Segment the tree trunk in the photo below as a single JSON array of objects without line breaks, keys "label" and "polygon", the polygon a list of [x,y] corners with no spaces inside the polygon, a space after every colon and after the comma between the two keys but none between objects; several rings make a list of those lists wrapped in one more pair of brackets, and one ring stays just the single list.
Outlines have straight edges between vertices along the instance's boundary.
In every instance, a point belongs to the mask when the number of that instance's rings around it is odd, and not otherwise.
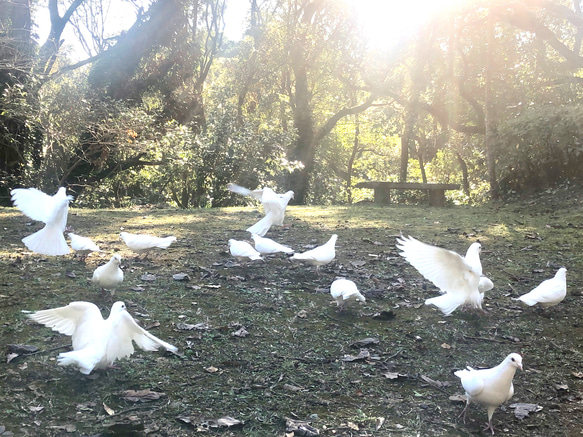
[{"label": "tree trunk", "polygon": [[459,152],[456,152],[456,156],[462,170],[463,179],[462,186],[464,192],[469,198],[470,194],[470,188],[468,176],[468,168],[466,163],[462,156],[461,156]]},{"label": "tree trunk", "polygon": [[346,180],[347,200],[349,204],[352,204],[352,188],[351,181],[354,163],[359,152],[360,145],[359,142],[359,135],[360,131],[359,126],[359,118],[357,113],[355,119],[355,127],[354,140],[351,155],[349,159],[347,169]]},{"label": "tree trunk", "polygon": [[427,178],[425,169],[424,164],[423,153],[423,149],[420,145],[417,155],[419,164],[423,183],[427,183]]},{"label": "tree trunk", "polygon": [[488,18],[487,53],[486,57],[485,80],[485,147],[487,158],[487,164],[488,176],[490,187],[490,194],[495,200],[499,195],[499,191],[496,176],[495,156],[494,145],[494,120],[493,96],[492,86],[493,82],[492,77],[494,68],[492,59],[495,51],[494,22],[495,18],[491,5]]},{"label": "tree trunk", "polygon": [[303,162],[303,167],[293,172],[291,176],[291,186],[294,193],[295,202],[299,204],[305,204],[308,188],[309,178],[314,167],[315,150],[314,137],[314,129],[310,104],[310,95],[306,67],[298,64],[303,64],[303,62],[297,59],[294,62],[295,88],[294,126],[297,132],[297,140],[291,154],[291,160]]}]

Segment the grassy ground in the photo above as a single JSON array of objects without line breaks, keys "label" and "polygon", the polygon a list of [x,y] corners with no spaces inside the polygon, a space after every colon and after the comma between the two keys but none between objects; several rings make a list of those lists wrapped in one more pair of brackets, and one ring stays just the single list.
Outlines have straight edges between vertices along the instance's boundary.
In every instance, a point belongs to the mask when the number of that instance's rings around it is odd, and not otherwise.
[{"label": "grassy ground", "polygon": [[[303,252],[308,245],[322,244],[334,233],[339,234],[336,260],[317,275],[314,268],[291,263],[283,255],[240,266],[228,254],[227,239],[249,239],[245,230],[261,216],[253,207],[186,211],[162,209],[116,210],[70,210],[69,223],[77,233],[92,237],[106,252],[83,261],[74,256],[48,257],[27,253],[19,239],[40,228],[13,209],[0,209],[0,338],[6,352],[10,343],[39,346],[40,352],[0,363],[0,429],[18,436],[123,435],[184,436],[197,431],[228,436],[285,436],[287,419],[305,420],[325,436],[478,435],[486,420],[485,408],[472,405],[466,425],[457,418],[464,404],[449,398],[464,393],[453,371],[469,366],[496,366],[510,351],[523,353],[524,371],[515,374],[515,397],[493,415],[497,434],[519,436],[580,435],[583,425],[583,329],[581,325],[581,234],[583,210],[578,199],[565,193],[500,206],[430,208],[421,206],[288,207],[286,222],[293,224],[289,230],[272,229],[267,236]],[[54,358],[70,344],[69,338],[29,321],[21,311],[63,306],[74,300],[93,301],[107,315],[113,299],[126,301],[129,311],[157,336],[178,346],[182,356],[159,352],[138,352],[112,369],[85,376],[74,369],[58,367]],[[496,285],[485,297],[487,315],[458,310],[449,318],[422,304],[426,298],[438,295],[436,290],[399,256],[394,243],[399,232],[463,253],[472,241],[481,240],[484,272]],[[551,276],[562,265],[567,267],[568,296],[561,305],[544,313],[511,300]],[[178,236],[178,243],[143,260],[136,259],[118,238],[120,230]],[[102,294],[89,280],[93,270],[117,251],[122,255],[125,280],[113,298]],[[332,303],[328,287],[337,275],[354,280],[368,300],[340,314]],[[124,399],[124,390],[147,390],[164,393],[158,400],[136,403]],[[511,403],[534,403],[543,408],[521,420],[516,418]],[[226,415],[245,423],[231,427],[219,426],[217,420]],[[173,274],[188,273],[190,281],[175,281]],[[376,341],[363,347],[355,343],[368,337]],[[146,272],[156,276],[152,282],[141,279]],[[364,358],[351,360],[365,349]]]}]

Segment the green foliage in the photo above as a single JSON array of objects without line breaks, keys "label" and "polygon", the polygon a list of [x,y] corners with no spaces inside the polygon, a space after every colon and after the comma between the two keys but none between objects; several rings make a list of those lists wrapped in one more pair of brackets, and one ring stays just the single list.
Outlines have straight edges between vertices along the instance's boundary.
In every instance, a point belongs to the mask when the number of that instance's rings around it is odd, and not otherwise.
[{"label": "green foliage", "polygon": [[499,159],[501,182],[506,189],[518,191],[527,191],[552,186],[567,180],[581,179],[581,170],[583,162],[583,127],[580,122],[583,117],[583,106],[573,105],[571,106],[542,106],[528,109],[514,119],[508,120],[499,126],[497,147]]}]

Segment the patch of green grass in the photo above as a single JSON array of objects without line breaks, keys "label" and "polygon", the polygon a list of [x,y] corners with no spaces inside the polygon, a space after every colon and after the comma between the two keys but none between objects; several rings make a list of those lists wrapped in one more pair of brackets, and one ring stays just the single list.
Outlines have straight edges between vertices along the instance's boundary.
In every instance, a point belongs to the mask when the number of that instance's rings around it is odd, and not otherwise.
[{"label": "patch of green grass", "polygon": [[[317,275],[314,268],[292,263],[283,255],[244,265],[232,265],[227,244],[229,238],[250,240],[245,230],[262,216],[256,208],[229,208],[181,211],[154,209],[114,210],[71,210],[69,223],[77,233],[93,238],[105,252],[82,261],[73,255],[56,258],[27,253],[19,239],[41,227],[9,208],[0,209],[0,226],[5,227],[0,246],[0,324],[2,343],[34,344],[46,352],[17,358],[0,366],[4,392],[0,398],[1,424],[16,434],[63,436],[63,426],[74,424],[77,435],[93,435],[116,423],[143,423],[152,435],[187,436],[209,419],[229,415],[246,423],[241,427],[207,430],[211,435],[256,436],[284,435],[286,417],[310,421],[324,435],[469,435],[478,432],[487,416],[484,407],[471,406],[467,425],[457,420],[464,404],[450,401],[448,396],[464,392],[452,371],[469,366],[494,366],[513,350],[523,353],[525,370],[516,374],[514,402],[538,403],[544,410],[518,422],[508,405],[494,414],[494,426],[518,436],[577,433],[583,426],[580,409],[583,332],[580,323],[580,230],[583,225],[583,210],[578,202],[568,209],[551,196],[536,201],[501,205],[438,208],[402,206],[289,207],[285,218],[291,229],[272,228],[267,236],[303,252],[307,245],[323,244],[333,232],[339,235],[336,260]],[[107,316],[112,300],[125,300],[131,313],[158,336],[178,346],[184,357],[138,351],[129,359],[118,362],[118,369],[96,372],[90,377],[56,365],[57,346],[70,344],[68,338],[27,320],[21,311],[63,306],[75,299],[95,302]],[[438,292],[398,255],[394,238],[402,233],[464,254],[471,241],[481,240],[484,272],[496,284],[485,300],[486,315],[459,310],[447,318],[422,303]],[[511,301],[553,274],[561,264],[568,268],[568,296],[561,305],[544,313]],[[179,238],[169,250],[153,253],[147,260],[136,259],[117,237],[122,230]],[[90,282],[92,271],[115,253],[122,255],[125,280],[113,298],[103,294]],[[354,280],[368,300],[341,313],[332,305],[328,287],[337,275]],[[122,399],[121,391],[147,389],[167,393],[160,400],[138,405]],[[351,344],[366,337],[380,340],[368,349],[372,358],[346,362],[343,357],[361,352]],[[183,330],[180,324],[208,324],[208,329]],[[173,281],[174,273],[188,273],[190,282]],[[153,273],[157,280],[147,283],[139,278],[145,273]],[[429,385],[423,377],[446,383],[442,388]],[[249,333],[245,338],[232,335],[242,326]],[[392,312],[393,318],[377,317],[383,311]],[[189,416],[194,424],[185,423],[176,417]],[[377,432],[379,416],[386,420]],[[111,417],[103,404],[116,413]],[[44,406],[40,412],[29,407]]]}]

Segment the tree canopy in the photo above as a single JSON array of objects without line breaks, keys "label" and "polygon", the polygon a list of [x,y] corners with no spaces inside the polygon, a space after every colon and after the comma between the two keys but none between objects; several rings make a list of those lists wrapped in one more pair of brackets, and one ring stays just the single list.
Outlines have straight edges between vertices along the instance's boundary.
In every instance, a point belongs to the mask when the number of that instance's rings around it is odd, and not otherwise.
[{"label": "tree canopy", "polygon": [[[398,43],[388,40],[385,51],[370,42],[358,17],[359,2],[347,0],[249,0],[243,38],[233,42],[225,36],[225,12],[233,0],[156,0],[136,6],[135,22],[120,34],[110,35],[104,29],[111,0],[49,0],[47,15],[35,15],[29,2],[0,0],[0,174],[4,204],[10,188],[21,185],[53,189],[64,184],[79,195],[79,204],[123,206],[132,203],[170,203],[183,208],[219,206],[242,200],[227,195],[226,184],[231,181],[250,188],[267,185],[281,191],[294,190],[297,203],[344,203],[362,199],[364,194],[352,187],[359,181],[459,182],[464,190],[453,195],[457,201],[475,201],[508,192],[533,190],[579,179],[582,156],[581,116],[583,16],[580,1],[543,0],[510,2],[499,0],[466,0],[437,11],[425,24]],[[65,28],[73,28],[86,57],[73,56],[63,39]],[[35,32],[38,25],[50,29],[46,41],[36,42]]]}]

